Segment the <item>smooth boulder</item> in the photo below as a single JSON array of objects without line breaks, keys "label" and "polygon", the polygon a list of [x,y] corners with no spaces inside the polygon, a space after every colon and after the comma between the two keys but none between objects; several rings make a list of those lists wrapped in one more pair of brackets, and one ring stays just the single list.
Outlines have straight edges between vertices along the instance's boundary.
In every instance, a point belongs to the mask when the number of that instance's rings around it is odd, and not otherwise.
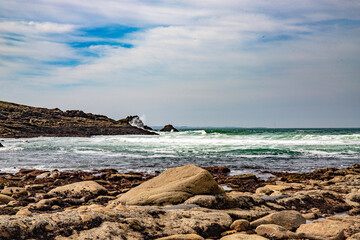
[{"label": "smooth boulder", "polygon": [[193,196],[202,194],[209,195],[223,194],[224,190],[216,183],[211,174],[207,171],[194,165],[185,165],[187,166],[173,168],[166,170],[158,176],[132,189],[120,197],[118,201],[123,204],[132,205],[155,205],[176,204],[181,203]]},{"label": "smooth boulder", "polygon": [[278,212],[270,214],[264,217],[251,222],[251,227],[255,228],[263,224],[274,224],[279,225],[291,231],[297,229],[301,224],[305,224],[306,220],[299,212],[290,210],[286,210],[284,211]]},{"label": "smooth boulder", "polygon": [[80,198],[86,196],[96,197],[96,196],[107,193],[107,192],[106,188],[105,188],[99,184],[93,181],[81,181],[83,182],[78,182],[55,188],[51,190],[48,194],[52,196],[60,196],[74,198]]}]

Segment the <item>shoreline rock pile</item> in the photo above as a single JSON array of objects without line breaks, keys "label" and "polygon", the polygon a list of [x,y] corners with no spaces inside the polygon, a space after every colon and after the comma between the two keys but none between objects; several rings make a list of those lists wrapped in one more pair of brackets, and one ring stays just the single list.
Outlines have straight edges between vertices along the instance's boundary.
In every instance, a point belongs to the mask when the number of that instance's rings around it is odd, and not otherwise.
[{"label": "shoreline rock pile", "polygon": [[[360,238],[360,164],[344,169],[322,169],[306,174],[293,175],[285,173],[272,173],[278,177],[263,181],[249,175],[228,176],[228,168],[220,167],[207,168],[210,171],[191,165],[166,170],[158,176],[135,173],[122,174],[112,169],[84,172],[79,171],[69,172],[30,170],[22,170],[15,174],[0,173],[0,239],[159,239],[164,240],[197,239],[215,239],[228,240],[249,239],[259,240],[264,239],[354,240]],[[223,190],[218,184],[235,187],[231,190]],[[248,186],[248,191],[243,186]]]}]

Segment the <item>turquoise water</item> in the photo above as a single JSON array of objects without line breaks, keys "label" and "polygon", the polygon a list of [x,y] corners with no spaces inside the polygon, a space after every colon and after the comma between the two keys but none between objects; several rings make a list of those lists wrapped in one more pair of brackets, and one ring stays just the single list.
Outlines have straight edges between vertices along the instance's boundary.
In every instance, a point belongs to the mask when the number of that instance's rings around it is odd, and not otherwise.
[{"label": "turquoise water", "polygon": [[201,166],[228,166],[235,173],[244,173],[251,172],[261,175],[261,171],[277,171],[308,172],[318,168],[329,167],[346,167],[360,162],[360,129],[189,129],[174,133],[161,133],[157,136],[96,136],[88,138],[52,138],[44,137],[25,139],[1,139],[5,147],[0,149],[0,170],[7,172],[15,172],[22,168],[71,170],[78,169],[86,170],[108,168],[114,168],[120,171],[145,171],[151,173],[172,167],[187,164],[195,164]]}]

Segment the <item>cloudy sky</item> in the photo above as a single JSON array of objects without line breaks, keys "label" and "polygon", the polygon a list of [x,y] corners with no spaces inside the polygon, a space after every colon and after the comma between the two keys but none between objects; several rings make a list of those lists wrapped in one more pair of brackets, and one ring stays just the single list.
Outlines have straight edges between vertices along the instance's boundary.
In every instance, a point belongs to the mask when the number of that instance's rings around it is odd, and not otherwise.
[{"label": "cloudy sky", "polygon": [[0,100],[51,108],[58,107],[63,110],[78,109],[99,114],[104,114],[116,119],[135,114],[142,116],[148,125],[161,125],[169,123],[179,126],[208,126],[279,127],[360,127],[360,1],[356,0],[222,0],[195,1],[83,0],[0,0]]}]

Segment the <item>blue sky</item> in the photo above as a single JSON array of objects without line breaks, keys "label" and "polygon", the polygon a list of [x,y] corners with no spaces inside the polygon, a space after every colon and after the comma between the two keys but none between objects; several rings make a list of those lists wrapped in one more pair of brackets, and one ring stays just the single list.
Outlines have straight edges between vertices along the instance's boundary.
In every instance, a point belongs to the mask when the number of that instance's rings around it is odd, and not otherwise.
[{"label": "blue sky", "polygon": [[116,119],[135,114],[142,116],[148,125],[160,125],[171,123],[175,125],[206,126],[273,127],[275,123],[277,127],[360,127],[360,8],[360,2],[348,0],[318,0],[270,1],[266,0],[178,1],[51,0],[0,0],[0,99],[24,104],[51,108],[58,107],[63,110],[78,109],[99,114],[104,114]]}]

